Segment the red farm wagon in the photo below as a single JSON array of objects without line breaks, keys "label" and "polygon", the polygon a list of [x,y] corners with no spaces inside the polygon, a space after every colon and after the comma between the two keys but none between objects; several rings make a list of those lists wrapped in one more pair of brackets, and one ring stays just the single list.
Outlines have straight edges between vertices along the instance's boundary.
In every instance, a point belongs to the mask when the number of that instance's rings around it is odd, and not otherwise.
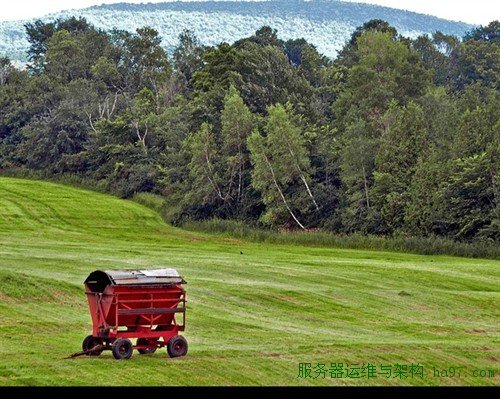
[{"label": "red farm wagon", "polygon": [[[84,353],[91,356],[98,356],[105,350],[111,350],[115,359],[127,359],[131,357],[134,348],[141,354],[153,353],[159,348],[166,346],[169,357],[177,357],[186,355],[188,348],[187,340],[178,333],[185,330],[186,294],[182,286],[186,281],[173,269],[135,271],[93,271],[84,282],[93,326],[92,334],[85,338],[82,345]],[[132,343],[131,339],[136,339],[136,345]]]}]

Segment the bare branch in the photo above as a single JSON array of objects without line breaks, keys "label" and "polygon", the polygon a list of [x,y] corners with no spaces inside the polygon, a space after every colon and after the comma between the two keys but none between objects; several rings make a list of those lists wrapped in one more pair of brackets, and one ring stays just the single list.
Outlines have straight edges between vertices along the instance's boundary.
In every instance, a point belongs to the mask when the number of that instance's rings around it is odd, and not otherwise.
[{"label": "bare branch", "polygon": [[146,138],[148,134],[148,124],[146,120],[145,125],[145,130],[142,141],[143,141],[143,145],[146,146]]},{"label": "bare branch", "polygon": [[112,116],[116,108],[117,101],[119,93],[117,92],[115,92],[115,95],[113,105],[110,112],[108,114],[108,118],[109,120]]},{"label": "bare branch", "polygon": [[86,112],[86,113],[88,117],[89,123],[92,130],[96,133],[98,133],[93,124],[92,117],[90,113]]}]

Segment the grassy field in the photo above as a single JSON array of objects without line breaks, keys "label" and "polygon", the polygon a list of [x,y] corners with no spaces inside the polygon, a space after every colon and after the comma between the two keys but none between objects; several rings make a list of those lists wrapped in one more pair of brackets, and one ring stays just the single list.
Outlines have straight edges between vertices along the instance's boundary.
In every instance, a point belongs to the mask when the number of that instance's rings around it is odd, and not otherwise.
[{"label": "grassy field", "polygon": [[[156,213],[136,203],[56,184],[0,177],[0,385],[498,385],[500,381],[499,359],[500,355],[500,261],[368,251],[256,243],[250,243],[221,236],[189,232],[166,225]],[[136,353],[129,361],[115,361],[109,351],[98,357],[63,358],[80,349],[81,341],[91,328],[82,281],[95,269],[151,268],[164,266],[177,268],[187,281],[188,308],[186,337],[190,346],[188,357],[171,360],[164,349],[145,357]],[[318,363],[329,369],[331,363],[349,364],[352,373],[356,364],[373,364],[379,373],[382,365],[392,369],[391,378],[378,374],[373,378],[333,378],[316,373]],[[407,365],[418,363],[423,366],[424,377],[402,378],[396,373],[396,363]],[[433,371],[451,368],[464,367],[459,376],[437,377]],[[298,377],[300,363],[311,363],[311,378]],[[494,370],[495,376],[482,377],[477,370]]]}]

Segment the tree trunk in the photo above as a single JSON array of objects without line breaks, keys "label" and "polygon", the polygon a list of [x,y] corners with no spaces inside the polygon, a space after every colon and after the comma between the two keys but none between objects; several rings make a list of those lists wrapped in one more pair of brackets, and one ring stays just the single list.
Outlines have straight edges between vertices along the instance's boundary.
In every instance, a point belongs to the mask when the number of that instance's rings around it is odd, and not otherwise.
[{"label": "tree trunk", "polygon": [[239,141],[238,146],[239,161],[238,182],[237,200],[238,204],[241,198],[242,189],[243,167],[243,155],[241,147],[241,143]]},{"label": "tree trunk", "polygon": [[216,192],[220,199],[225,200],[219,187],[215,181],[211,176],[213,174],[211,165],[210,160],[210,158],[207,147],[205,146],[204,150],[206,165],[207,163],[207,178],[211,184],[215,192]]},{"label": "tree trunk", "polygon": [[134,125],[139,142],[143,145],[144,150],[147,155],[148,151],[146,143],[146,139],[148,134],[148,126],[146,121],[145,126],[145,130],[143,134],[142,135],[139,128],[139,124],[136,122],[134,122]]},{"label": "tree trunk", "polygon": [[86,113],[88,117],[89,123],[92,130],[96,133],[98,133],[93,124],[92,117],[92,115],[90,113],[86,112]]},{"label": "tree trunk", "polygon": [[319,207],[313,195],[302,171],[297,161],[294,153],[287,139],[287,146],[290,153],[292,157],[292,159],[300,175],[300,177],[305,186],[306,190],[312,201],[315,206],[316,210],[319,210]]},{"label": "tree trunk", "polygon": [[283,201],[285,206],[292,217],[297,224],[299,225],[301,229],[305,230],[305,228],[300,222],[294,214],[290,207],[289,206],[283,193],[278,183],[275,175],[274,170],[266,155],[264,153],[264,157],[270,169],[273,179],[274,184],[280,195]]},{"label": "tree trunk", "polygon": [[303,182],[310,197],[316,208],[316,210],[319,210],[319,207],[314,197],[306,180],[304,175],[301,172],[301,179]]},{"label": "tree trunk", "polygon": [[364,187],[366,200],[367,208],[370,209],[370,205],[368,193],[368,187],[366,175],[365,168],[363,165],[362,169],[363,171],[364,183]]}]

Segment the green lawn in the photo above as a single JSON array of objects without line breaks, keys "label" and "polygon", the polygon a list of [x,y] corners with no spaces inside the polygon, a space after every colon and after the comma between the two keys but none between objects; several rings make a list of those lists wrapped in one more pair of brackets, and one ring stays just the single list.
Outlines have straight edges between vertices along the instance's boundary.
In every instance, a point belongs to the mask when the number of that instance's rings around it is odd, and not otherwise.
[{"label": "green lawn", "polygon": [[[0,385],[401,385],[498,385],[500,380],[498,361],[500,357],[500,261],[325,248],[250,243],[218,236],[189,232],[166,225],[156,213],[133,202],[51,183],[0,177]],[[99,357],[63,358],[80,349],[81,341],[92,329],[82,282],[95,269],[150,268],[176,267],[187,281],[188,305],[186,337],[190,345],[187,357],[171,360],[163,349],[152,355],[134,354],[129,361],[116,361],[108,351]],[[374,378],[323,378],[314,371],[318,363],[329,369],[331,363],[350,364],[373,364],[378,372],[384,366],[419,364],[424,366],[424,377],[403,378],[378,375]],[[435,378],[433,370],[464,366],[460,376]],[[299,363],[311,363],[313,378],[298,378]],[[473,377],[473,370],[494,370],[495,377]]]}]

